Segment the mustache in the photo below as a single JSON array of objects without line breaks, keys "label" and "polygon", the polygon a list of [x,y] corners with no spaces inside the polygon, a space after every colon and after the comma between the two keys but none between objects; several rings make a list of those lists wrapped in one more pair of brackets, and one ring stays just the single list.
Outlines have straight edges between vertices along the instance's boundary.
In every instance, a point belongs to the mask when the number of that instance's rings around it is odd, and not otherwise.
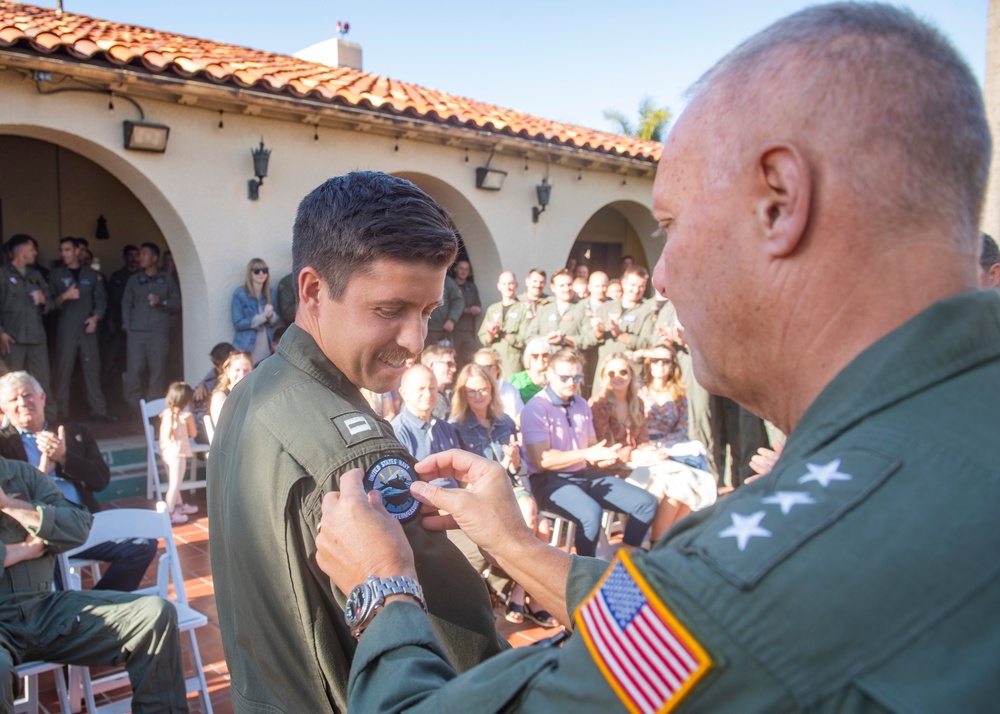
[{"label": "mustache", "polygon": [[377,354],[377,358],[391,364],[398,364],[410,359],[416,359],[419,355],[403,348],[399,348],[382,351]]}]

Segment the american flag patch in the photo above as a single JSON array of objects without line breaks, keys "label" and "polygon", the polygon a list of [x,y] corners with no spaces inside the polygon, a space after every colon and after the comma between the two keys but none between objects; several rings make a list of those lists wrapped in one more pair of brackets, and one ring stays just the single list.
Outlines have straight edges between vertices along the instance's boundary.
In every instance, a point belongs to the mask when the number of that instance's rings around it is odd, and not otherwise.
[{"label": "american flag patch", "polygon": [[630,712],[648,714],[669,712],[683,700],[686,695],[713,665],[710,656],[660,601],[626,554],[621,552],[602,580],[575,613],[576,628],[583,638],[595,662],[612,688]]}]

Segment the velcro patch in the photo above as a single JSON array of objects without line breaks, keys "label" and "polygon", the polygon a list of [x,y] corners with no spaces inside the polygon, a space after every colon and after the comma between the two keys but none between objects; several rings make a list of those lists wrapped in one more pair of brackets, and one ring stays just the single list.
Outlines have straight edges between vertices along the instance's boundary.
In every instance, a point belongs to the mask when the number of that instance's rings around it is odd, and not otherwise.
[{"label": "velcro patch", "polygon": [[376,489],[382,496],[385,508],[397,520],[406,521],[416,514],[420,504],[410,493],[410,486],[416,479],[412,466],[405,460],[394,457],[387,457],[378,461],[367,471],[364,482],[366,493]]},{"label": "velcro patch", "polygon": [[381,437],[381,431],[371,417],[355,411],[330,418],[342,437],[346,445],[351,446],[372,438]]},{"label": "velcro patch", "polygon": [[576,626],[593,658],[609,685],[630,712],[647,714],[670,712],[681,702],[714,664],[707,652],[667,608],[634,565],[627,553],[621,552],[596,587],[575,613]]}]

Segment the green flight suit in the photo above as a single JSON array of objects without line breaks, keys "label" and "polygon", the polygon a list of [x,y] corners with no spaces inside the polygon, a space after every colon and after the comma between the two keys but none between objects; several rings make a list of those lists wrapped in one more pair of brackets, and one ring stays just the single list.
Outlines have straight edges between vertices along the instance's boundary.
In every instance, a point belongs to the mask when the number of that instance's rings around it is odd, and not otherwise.
[{"label": "green flight suit", "polygon": [[107,591],[51,591],[55,553],[60,553],[84,543],[88,535],[93,516],[84,508],[67,500],[54,482],[25,462],[0,459],[0,486],[7,495],[33,504],[41,515],[41,523],[30,531],[10,516],[0,513],[0,564],[7,556],[7,544],[23,543],[30,532],[45,541],[48,551],[40,557],[0,568],[0,709],[10,712],[18,681],[13,667],[24,662],[39,660],[70,664],[103,665],[124,664],[133,687],[132,712],[188,712],[175,608],[159,597]]},{"label": "green flight suit", "polygon": [[[1000,569],[994,556],[1000,549],[996,515],[1000,505],[995,439],[995,405],[1000,402],[1000,294],[984,291],[954,297],[934,305],[863,352],[828,385],[802,417],[772,473],[682,521],[648,552],[633,559],[653,594],[704,651],[709,664],[704,676],[663,704],[678,712],[991,712],[1000,698],[997,657],[1000,646]],[[501,655],[457,679],[444,661],[419,607],[396,601],[377,614],[359,642],[350,684],[352,711],[371,713],[405,709],[410,712],[609,712],[627,710],[578,630],[563,649],[527,647]],[[586,601],[608,564],[576,557],[566,586],[571,609]]]},{"label": "green flight suit", "polygon": [[[647,323],[655,318],[648,301],[642,300],[629,308],[623,308],[621,300],[605,301],[596,312],[605,326],[603,337],[598,338],[592,329],[581,330],[579,349],[584,350],[597,346],[597,357],[595,361],[595,374],[592,393],[598,393],[602,387],[599,376],[600,367],[608,356],[636,349],[641,340],[641,336],[648,330]],[[625,339],[613,336],[610,330],[612,316],[614,316],[621,332],[629,336]]]},{"label": "green flight suit", "polygon": [[[527,320],[527,310],[524,304],[516,300],[510,305],[505,307],[501,301],[490,305],[485,311],[478,335],[481,344],[485,347],[492,347],[500,354],[505,379],[509,379],[514,374],[524,369],[523,360],[523,352],[525,345],[523,327]],[[486,325],[495,322],[501,326],[498,334],[494,339],[486,332]]]},{"label": "green flight suit", "polygon": [[[133,274],[126,284],[122,305],[123,328],[127,333],[127,369],[122,378],[124,399],[130,408],[137,408],[142,394],[141,385],[142,375],[147,374],[147,386],[144,397],[147,401],[163,397],[166,389],[166,364],[169,350],[170,326],[170,316],[179,312],[181,308],[181,297],[176,281],[165,272],[159,270],[151,276],[142,271]],[[161,299],[155,307],[149,303],[149,294],[155,294]]]},{"label": "green flight suit", "polygon": [[539,307],[535,318],[528,323],[526,342],[535,337],[547,337],[551,332],[561,331],[564,339],[557,346],[574,346],[584,326],[589,327],[589,318],[585,310],[586,303],[577,303],[568,305],[564,312],[560,313],[557,301],[554,299],[546,304]]},{"label": "green flight suit", "polygon": [[[425,341],[425,346],[435,345],[444,340],[450,340],[454,349],[455,343],[454,328],[458,323],[463,313],[465,305],[461,289],[453,279],[445,276],[442,298],[442,304],[432,312],[428,321],[428,332]],[[453,322],[453,329],[450,333],[444,329],[444,325],[449,319]]]},{"label": "green flight suit", "polygon": [[[28,266],[23,274],[11,264],[0,265],[0,333],[7,333],[16,341],[10,347],[10,353],[1,357],[10,371],[25,370],[36,378],[46,393],[50,393],[50,369],[46,331],[41,317],[51,311],[54,303],[48,283],[36,268]],[[36,304],[32,294],[39,290],[44,296],[44,304]],[[55,418],[55,403],[46,408],[46,418]]]},{"label": "green flight suit", "polygon": [[79,298],[65,301],[60,305],[56,326],[56,363],[54,376],[56,404],[60,418],[69,418],[70,383],[78,355],[80,360],[90,415],[105,415],[108,410],[101,386],[101,363],[96,329],[90,333],[86,332],[85,320],[93,316],[102,321],[107,311],[107,293],[104,276],[88,266],[80,265],[78,279],[66,266],[62,265],[53,269],[50,275],[51,294],[55,300],[69,289],[75,285],[79,292]]},{"label": "green flight suit", "polygon": [[[414,462],[394,436],[391,426],[377,417],[356,387],[327,359],[311,336],[294,324],[285,333],[275,354],[263,361],[227,398],[212,444],[208,467],[208,503],[212,528],[210,544],[215,591],[225,654],[232,680],[232,697],[235,711],[310,713],[346,710],[349,667],[357,644],[344,622],[343,607],[346,599],[316,565],[314,540],[324,494],[338,488],[340,475],[353,468],[363,468],[369,475],[388,459]],[[417,567],[436,630],[446,644],[449,659],[463,671],[508,646],[496,632],[486,583],[442,533],[424,531],[417,516],[403,525],[417,558]]]},{"label": "green flight suit", "polygon": [[455,325],[454,334],[454,344],[457,354],[457,360],[459,367],[472,361],[472,355],[478,347],[477,326],[481,315],[475,315],[465,312],[465,309],[473,306],[482,308],[477,286],[472,280],[467,280],[463,285],[456,282],[463,299],[463,311]]}]

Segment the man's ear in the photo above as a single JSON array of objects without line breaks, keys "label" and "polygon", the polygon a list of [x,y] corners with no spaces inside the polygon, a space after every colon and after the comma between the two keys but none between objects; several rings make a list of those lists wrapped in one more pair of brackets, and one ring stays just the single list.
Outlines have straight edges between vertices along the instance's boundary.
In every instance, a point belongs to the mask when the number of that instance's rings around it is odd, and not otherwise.
[{"label": "man's ear", "polygon": [[762,147],[757,157],[757,173],[761,183],[762,193],[756,208],[757,217],[765,239],[765,250],[773,257],[785,257],[794,252],[801,242],[808,224],[812,193],[812,180],[811,167],[797,147],[789,143],[773,142]]},{"label": "man's ear", "polygon": [[988,272],[990,284],[996,288],[1000,288],[1000,263],[996,263],[991,266]]},{"label": "man's ear", "polygon": [[310,312],[315,312],[318,306],[320,298],[320,291],[326,289],[325,284],[313,267],[308,266],[301,269],[298,279],[298,283],[299,303],[300,309],[304,309]]}]

